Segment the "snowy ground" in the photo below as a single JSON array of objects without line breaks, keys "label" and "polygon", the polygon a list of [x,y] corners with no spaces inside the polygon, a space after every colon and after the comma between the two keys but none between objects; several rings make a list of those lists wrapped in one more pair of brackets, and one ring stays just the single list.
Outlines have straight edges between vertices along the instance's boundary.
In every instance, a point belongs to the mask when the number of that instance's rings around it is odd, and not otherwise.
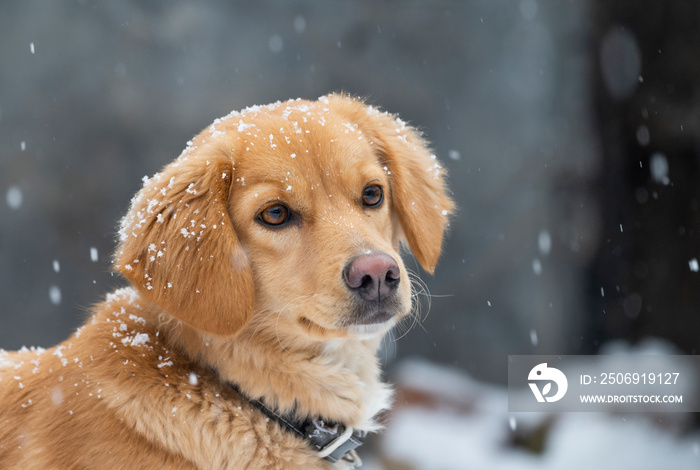
[{"label": "snowy ground", "polygon": [[477,382],[460,372],[421,361],[410,361],[402,364],[395,379],[398,391],[397,405],[388,420],[386,430],[380,441],[377,456],[365,458],[365,470],[453,470],[488,469],[586,470],[606,468],[643,470],[670,469],[700,469],[700,431],[691,427],[693,415],[681,413],[656,414],[644,413],[592,413],[586,412],[545,415],[538,413],[508,413],[507,408],[507,391],[505,387],[496,387]]}]

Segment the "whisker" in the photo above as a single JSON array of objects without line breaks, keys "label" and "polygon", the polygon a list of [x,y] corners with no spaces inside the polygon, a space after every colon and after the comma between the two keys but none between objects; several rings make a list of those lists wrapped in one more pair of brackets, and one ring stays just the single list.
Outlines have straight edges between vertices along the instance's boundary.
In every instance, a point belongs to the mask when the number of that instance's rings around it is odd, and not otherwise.
[{"label": "whisker", "polygon": [[[418,296],[423,296],[427,301],[427,307],[426,311],[425,318],[418,318],[424,321],[427,317],[431,310],[432,304],[432,297],[430,294],[429,289],[426,283],[414,272],[409,270],[408,273],[411,281],[412,292],[415,293],[413,298],[418,298]],[[421,290],[414,290],[413,287],[419,287]],[[416,312],[420,310],[420,308],[416,308]],[[422,305],[422,303],[418,302],[417,305]]]},{"label": "whisker", "polygon": [[[388,335],[387,335],[389,338],[389,342],[394,343],[397,341],[395,336],[393,330],[390,330]],[[397,350],[394,346],[393,351],[393,355],[392,359],[396,359],[397,354]],[[385,349],[385,362],[388,362],[388,349]]]},{"label": "whisker", "polygon": [[453,295],[434,295],[430,294],[428,286],[418,275],[416,271],[407,268],[407,273],[409,278],[411,289],[411,298],[414,302],[410,316],[412,321],[405,327],[405,323],[399,325],[406,328],[404,332],[394,340],[398,341],[404,337],[417,326],[421,328],[426,334],[429,334],[423,323],[427,318],[432,309],[432,298],[450,297]]}]

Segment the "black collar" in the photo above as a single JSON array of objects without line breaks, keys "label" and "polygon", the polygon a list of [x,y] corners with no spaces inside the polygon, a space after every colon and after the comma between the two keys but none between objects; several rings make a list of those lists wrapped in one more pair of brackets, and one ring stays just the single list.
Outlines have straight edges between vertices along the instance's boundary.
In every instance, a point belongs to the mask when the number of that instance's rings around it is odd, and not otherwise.
[{"label": "black collar", "polygon": [[228,383],[234,391],[269,418],[275,421],[286,430],[307,441],[316,452],[319,457],[334,463],[343,458],[356,466],[361,466],[361,461],[354,450],[363,444],[363,439],[367,433],[360,431],[356,431],[350,426],[325,422],[320,417],[300,422],[288,416],[284,416],[264,404],[261,400],[248,397],[236,385]]}]

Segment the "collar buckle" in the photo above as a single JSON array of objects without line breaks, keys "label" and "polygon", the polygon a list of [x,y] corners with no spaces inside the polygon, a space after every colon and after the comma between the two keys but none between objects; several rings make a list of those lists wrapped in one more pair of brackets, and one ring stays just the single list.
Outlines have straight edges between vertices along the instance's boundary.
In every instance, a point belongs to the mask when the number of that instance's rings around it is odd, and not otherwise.
[{"label": "collar buckle", "polygon": [[314,419],[311,426],[307,426],[307,437],[310,442],[317,450],[317,456],[328,461],[333,462],[344,459],[357,466],[360,461],[354,450],[362,444],[362,439],[365,433],[355,432],[353,427],[340,424],[336,424],[331,427],[325,424],[322,420]]},{"label": "collar buckle", "polygon": [[316,454],[321,458],[326,458],[330,456],[351,438],[354,431],[353,427],[349,426],[340,435],[327,444],[320,450]]}]

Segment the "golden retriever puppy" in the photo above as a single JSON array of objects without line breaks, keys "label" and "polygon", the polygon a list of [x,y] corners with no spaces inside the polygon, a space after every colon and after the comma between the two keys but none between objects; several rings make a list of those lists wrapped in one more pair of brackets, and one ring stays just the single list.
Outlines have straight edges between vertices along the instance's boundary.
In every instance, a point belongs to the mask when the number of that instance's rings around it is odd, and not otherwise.
[{"label": "golden retriever puppy", "polygon": [[180,157],[145,182],[122,222],[113,265],[131,284],[108,295],[74,336],[54,348],[0,353],[0,469],[323,469],[351,467],[361,462],[355,449],[364,435],[381,427],[376,416],[390,406],[392,391],[381,381],[376,355],[382,336],[412,311],[411,282],[398,250],[404,241],[424,268],[432,273],[440,254],[443,235],[453,204],[447,193],[443,170],[415,130],[397,118],[345,95],[330,95],[313,102],[299,100],[246,109],[217,120],[190,142]]}]

